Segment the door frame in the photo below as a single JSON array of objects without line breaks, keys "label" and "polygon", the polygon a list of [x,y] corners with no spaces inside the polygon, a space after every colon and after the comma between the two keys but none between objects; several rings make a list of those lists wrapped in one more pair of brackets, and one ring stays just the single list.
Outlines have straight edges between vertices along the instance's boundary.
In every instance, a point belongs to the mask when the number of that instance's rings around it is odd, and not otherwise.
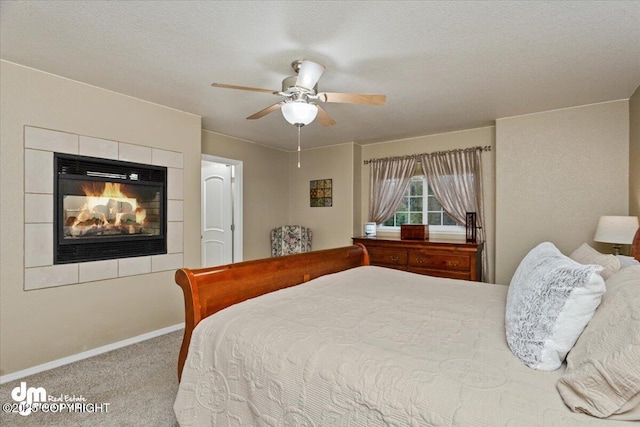
[{"label": "door frame", "polygon": [[[202,162],[216,163],[234,166],[232,176],[232,199],[233,219],[234,229],[232,234],[233,258],[233,263],[243,261],[243,162],[239,160],[231,159],[205,154],[201,154],[201,172],[200,183],[201,185],[200,194],[202,194],[203,181],[202,172]],[[202,219],[204,206],[200,205],[200,229],[201,237],[200,252],[201,266],[204,265],[202,246]]]}]

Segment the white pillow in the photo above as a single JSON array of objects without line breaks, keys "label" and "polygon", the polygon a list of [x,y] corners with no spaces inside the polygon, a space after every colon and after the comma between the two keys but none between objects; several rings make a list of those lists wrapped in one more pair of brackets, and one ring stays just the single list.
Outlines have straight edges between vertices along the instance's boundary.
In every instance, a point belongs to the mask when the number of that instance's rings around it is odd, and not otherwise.
[{"label": "white pillow", "polygon": [[600,265],[604,268],[601,273],[601,274],[605,280],[618,271],[621,266],[620,260],[613,255],[609,255],[603,254],[592,248],[588,244],[584,243],[570,255],[570,258],[579,263],[584,264],[591,264]]},{"label": "white pillow", "polygon": [[640,265],[635,265],[621,270],[605,282],[607,290],[602,299],[602,303],[567,357],[567,369],[557,384],[557,388],[566,405],[574,412],[583,412],[599,418],[608,418],[632,421],[640,421]]},{"label": "white pillow", "polygon": [[636,265],[640,265],[640,262],[633,257],[629,256],[620,255],[616,255],[616,257],[619,261],[621,266],[621,269],[632,266]]},{"label": "white pillow", "polygon": [[600,273],[603,267],[594,265],[582,265],[565,256],[550,242],[545,242],[532,249],[521,262],[513,277],[508,291],[505,320],[507,342],[514,355],[527,366],[540,370],[553,370],[558,369],[599,305],[602,295],[605,291],[604,281]]}]

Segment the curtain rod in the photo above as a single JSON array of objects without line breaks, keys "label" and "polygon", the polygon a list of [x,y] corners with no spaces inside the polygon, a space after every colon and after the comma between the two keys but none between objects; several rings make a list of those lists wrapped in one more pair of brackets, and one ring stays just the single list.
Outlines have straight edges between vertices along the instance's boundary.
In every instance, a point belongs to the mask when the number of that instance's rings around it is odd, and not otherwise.
[{"label": "curtain rod", "polygon": [[429,155],[444,154],[455,152],[470,151],[480,150],[481,151],[491,151],[491,146],[475,146],[477,147],[472,147],[461,149],[439,151],[431,153],[411,154],[413,155],[396,156],[381,158],[377,158],[366,160],[364,160],[364,165],[368,164],[373,161],[386,160],[396,160],[401,159],[416,158],[421,157],[425,155]]}]

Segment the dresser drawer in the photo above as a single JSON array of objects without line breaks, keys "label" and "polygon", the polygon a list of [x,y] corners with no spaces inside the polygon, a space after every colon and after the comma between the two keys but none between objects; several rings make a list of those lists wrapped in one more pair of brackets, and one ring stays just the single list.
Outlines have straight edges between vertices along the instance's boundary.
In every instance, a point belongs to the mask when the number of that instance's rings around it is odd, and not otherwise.
[{"label": "dresser drawer", "polygon": [[414,251],[409,254],[408,264],[410,268],[448,270],[463,271],[468,272],[470,268],[470,260],[469,256],[465,256],[431,253],[419,251]]},{"label": "dresser drawer", "polygon": [[475,280],[471,276],[469,272],[465,271],[444,270],[430,269],[411,268],[409,271],[419,274],[427,275],[437,277],[456,279],[465,280]]},{"label": "dresser drawer", "polygon": [[466,280],[480,280],[482,275],[481,255],[482,244],[448,241],[412,240],[383,237],[355,237],[352,242],[366,246],[369,256],[370,264],[390,268],[409,271],[420,274]]},{"label": "dresser drawer", "polygon": [[408,255],[406,250],[402,250],[389,248],[367,247],[372,265],[373,264],[376,265],[378,264],[400,266],[406,267]]}]

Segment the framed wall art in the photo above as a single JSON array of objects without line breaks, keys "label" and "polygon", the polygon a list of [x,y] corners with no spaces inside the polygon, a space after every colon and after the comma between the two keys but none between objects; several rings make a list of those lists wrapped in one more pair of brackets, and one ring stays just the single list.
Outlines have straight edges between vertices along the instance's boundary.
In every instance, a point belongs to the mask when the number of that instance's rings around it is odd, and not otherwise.
[{"label": "framed wall art", "polygon": [[332,207],[332,193],[333,195],[332,179],[322,179],[318,180],[310,180],[310,207]]}]

